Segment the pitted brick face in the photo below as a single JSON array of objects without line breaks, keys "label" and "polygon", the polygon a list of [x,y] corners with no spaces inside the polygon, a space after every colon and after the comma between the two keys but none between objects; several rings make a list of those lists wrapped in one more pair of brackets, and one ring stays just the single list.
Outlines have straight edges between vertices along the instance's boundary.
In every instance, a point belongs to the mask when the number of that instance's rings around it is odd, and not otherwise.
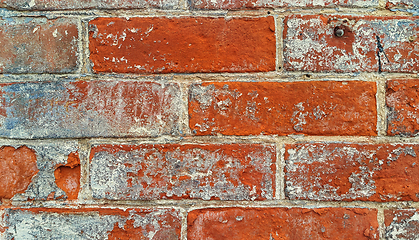
[{"label": "pitted brick face", "polygon": [[123,200],[183,199],[224,200],[272,200],[275,193],[275,147],[252,144],[200,145],[192,144],[182,145],[174,144],[172,145],[102,145],[92,148],[90,157],[91,161],[90,180],[94,198],[100,199]]},{"label": "pitted brick face", "polygon": [[170,18],[164,17],[143,17],[130,19],[116,18],[98,18],[90,21],[90,59],[93,64],[93,70],[98,73],[103,72],[132,73],[188,73],[211,72],[263,72],[275,70],[276,47],[275,38],[275,25],[273,17],[246,18],[177,17]]},{"label": "pitted brick face", "polygon": [[409,79],[407,80],[392,80],[387,82],[386,97],[386,104],[389,110],[387,134],[391,136],[402,136],[411,137],[416,136],[419,131],[419,113],[417,110],[419,106],[419,80],[415,79]]},{"label": "pitted brick face", "polygon": [[72,73],[76,71],[78,67],[78,23],[75,19],[67,18],[48,19],[43,17],[39,18],[33,18],[14,17],[10,18],[0,19],[0,41],[1,45],[0,64],[0,73]]},{"label": "pitted brick face", "polygon": [[372,82],[351,81],[347,82],[323,81],[312,81],[308,82],[212,82],[192,85],[189,91],[189,125],[195,135],[214,135],[220,133],[224,135],[285,135],[294,134],[317,135],[366,135],[372,136],[376,135],[376,84]]},{"label": "pitted brick face", "polygon": [[399,210],[384,210],[385,224],[385,235],[386,239],[392,240],[405,239],[411,240],[416,239],[419,234],[419,213],[417,209],[403,209]]},{"label": "pitted brick face", "polygon": [[[284,23],[284,67],[291,71],[305,71],[322,72],[326,71],[345,72],[418,72],[419,51],[417,47],[419,34],[419,17],[376,17],[368,16],[364,17],[348,16],[293,15],[285,18]],[[337,37],[334,32],[336,27],[344,28],[345,34],[341,37]]]},{"label": "pitted brick face", "polygon": [[122,209],[100,208],[58,209],[52,208],[6,208],[2,217],[4,230],[3,235],[5,240],[20,239],[117,239],[121,240],[130,239],[156,239],[179,240],[181,229],[181,215],[179,211],[174,209],[165,209],[153,208],[149,209],[135,208]]},{"label": "pitted brick face", "polygon": [[188,239],[192,240],[199,239],[205,239],[220,240],[229,239],[233,240],[250,239],[341,239],[366,240],[379,239],[377,216],[377,210],[373,209],[348,208],[254,208],[211,208],[194,210],[188,213]]},{"label": "pitted brick face", "polygon": [[304,199],[322,201],[372,201],[381,202],[404,201],[419,201],[419,176],[417,172],[419,161],[419,146],[415,144],[381,144],[373,145],[365,144],[315,143],[293,144],[286,145],[285,162],[285,174],[286,196],[290,199]]}]

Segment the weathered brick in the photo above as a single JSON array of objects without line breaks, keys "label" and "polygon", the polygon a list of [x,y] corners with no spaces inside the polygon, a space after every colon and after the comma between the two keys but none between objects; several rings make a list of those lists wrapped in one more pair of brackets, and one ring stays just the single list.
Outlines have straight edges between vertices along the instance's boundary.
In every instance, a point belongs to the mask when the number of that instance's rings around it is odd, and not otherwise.
[{"label": "weathered brick", "polygon": [[148,144],[144,145],[100,145],[92,148],[90,157],[91,161],[90,182],[94,198],[98,199],[125,200],[180,199],[191,198],[209,200],[256,200],[273,199],[275,192],[275,147],[252,144],[205,145],[189,144],[183,145],[175,144],[155,145]]},{"label": "weathered brick", "polygon": [[398,239],[412,240],[416,239],[419,235],[419,211],[414,209],[409,209],[407,210],[384,210],[385,224],[386,228],[385,231],[385,235],[386,239],[391,240],[400,240]]},{"label": "weathered brick", "polygon": [[0,7],[17,9],[20,10],[57,10],[72,9],[70,10],[79,9],[131,9],[154,8],[158,8],[169,9],[178,8],[179,2],[178,0],[166,0],[162,1],[156,0],[90,0],[24,0],[0,0]]},{"label": "weathered brick", "polygon": [[[0,180],[0,199],[27,200],[67,199],[77,199],[79,188],[80,190],[80,161],[78,155],[79,149],[76,142],[68,142],[64,143],[46,143],[35,145],[2,146],[0,149]],[[78,179],[64,174],[54,175],[54,171],[60,171],[60,169],[67,166],[74,169],[70,170],[74,176],[78,174]]]},{"label": "weathered brick", "polygon": [[335,201],[352,201],[356,200],[384,202],[397,201],[419,201],[419,179],[418,170],[419,156],[419,145],[403,144],[379,144],[375,145],[365,144],[317,143],[310,143],[306,144],[296,144],[286,145],[285,159],[286,163],[285,171],[286,195],[289,199],[301,199]]},{"label": "weathered brick", "polygon": [[415,13],[417,14],[419,10],[419,0],[388,0],[386,4],[386,8],[391,10],[394,11],[404,11],[408,12]]},{"label": "weathered brick", "polygon": [[275,70],[276,48],[274,17],[247,18],[180,17],[173,18],[159,17],[142,17],[140,18],[98,18],[90,21],[90,58],[93,64],[93,71],[98,72],[143,73],[169,73],[173,72],[182,73],[209,72],[250,72],[271,71]]},{"label": "weathered brick", "polygon": [[418,109],[419,107],[419,96],[418,92],[419,86],[419,80],[410,79],[408,80],[393,80],[387,82],[386,97],[386,104],[389,110],[388,117],[388,121],[387,134],[392,136],[396,135],[407,136],[416,136],[419,131],[419,121],[418,123],[419,115]]},{"label": "weathered brick", "polygon": [[[284,25],[284,66],[287,70],[298,71],[325,71],[348,72],[417,72],[419,68],[419,47],[417,49],[419,33],[419,17],[385,17],[365,16],[361,17],[348,15],[344,16],[294,15],[286,17]],[[339,37],[335,34],[338,29],[344,30],[344,35]]]},{"label": "weathered brick", "polygon": [[282,135],[295,134],[320,135],[376,135],[376,102],[375,98],[376,86],[373,82],[352,81],[348,82],[322,81],[313,81],[309,82],[209,82],[192,85],[189,92],[189,125],[196,135],[206,135],[220,133],[226,135],[256,135],[261,134],[265,135],[274,134]]},{"label": "weathered brick", "polygon": [[365,239],[379,239],[377,216],[377,210],[373,209],[349,208],[313,208],[309,209],[305,208],[217,208],[215,209],[204,209],[194,210],[188,213],[188,239],[203,239],[222,240],[227,239],[236,240],[243,239],[352,239],[356,240]]},{"label": "weathered brick", "polygon": [[174,240],[181,239],[181,214],[179,210],[171,209],[163,209],[153,208],[149,209],[131,208],[126,209],[94,208],[63,209],[49,208],[5,208],[4,214],[0,220],[0,230],[3,226],[3,231],[0,231],[0,238],[5,240],[20,239],[161,239]]},{"label": "weathered brick", "polygon": [[225,10],[242,9],[272,8],[300,7],[339,7],[337,6],[346,7],[369,7],[378,6],[378,0],[355,0],[351,1],[343,0],[333,0],[317,1],[313,0],[307,1],[285,0],[280,1],[270,0],[232,0],[228,1],[224,0],[192,0],[191,3],[192,7],[198,9],[225,9]]},{"label": "weathered brick", "polygon": [[0,41],[1,45],[0,64],[0,73],[69,73],[77,70],[78,41],[78,36],[77,21],[73,19],[63,18],[52,19],[42,18],[6,18],[0,20]]},{"label": "weathered brick", "polygon": [[0,128],[0,136],[14,138],[64,138],[87,137],[117,137],[140,136],[156,136],[162,134],[179,134],[178,122],[180,91],[177,84],[167,83],[163,84],[150,82],[126,81],[53,81],[49,82],[37,82],[5,84],[0,85],[1,101],[0,114],[3,122]]}]

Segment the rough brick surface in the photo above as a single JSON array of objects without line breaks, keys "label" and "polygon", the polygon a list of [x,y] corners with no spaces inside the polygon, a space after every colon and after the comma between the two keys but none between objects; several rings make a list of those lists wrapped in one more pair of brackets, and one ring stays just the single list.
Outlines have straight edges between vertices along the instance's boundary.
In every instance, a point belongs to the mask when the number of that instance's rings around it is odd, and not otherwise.
[{"label": "rough brick surface", "polygon": [[59,209],[37,208],[24,209],[20,208],[8,208],[4,210],[3,221],[0,222],[0,230],[3,226],[4,232],[0,232],[0,238],[5,240],[20,239],[160,239],[175,240],[180,239],[181,225],[181,215],[178,210],[170,209],[125,209],[127,210],[101,208]]},{"label": "rough brick surface", "polygon": [[[68,199],[76,199],[80,188],[80,180],[72,178],[67,175],[54,175],[54,171],[57,171],[61,166],[70,165],[74,168],[80,166],[80,161],[78,155],[79,148],[75,142],[68,142],[64,144],[60,143],[46,143],[38,145],[16,146],[3,146],[0,150],[0,172],[2,177],[0,179],[0,199],[27,200]],[[63,184],[56,184],[61,181]],[[80,176],[80,171],[77,175]]]},{"label": "rough brick surface", "polygon": [[14,8],[20,10],[52,10],[75,9],[134,9],[150,7],[154,8],[158,8],[169,9],[178,8],[179,2],[178,0],[166,0],[162,1],[156,0],[91,0],[0,0],[0,7]]},{"label": "rough brick surface", "polygon": [[1,101],[0,114],[2,122],[0,133],[0,137],[23,138],[68,138],[81,137],[156,136],[162,134],[178,134],[179,94],[178,84],[129,81],[53,81],[38,83],[31,82],[26,83],[0,84]]},{"label": "rough brick surface", "polygon": [[90,180],[94,198],[104,198],[114,200],[137,200],[194,198],[208,200],[256,200],[273,199],[275,186],[274,176],[275,172],[275,148],[271,146],[240,144],[212,145],[181,145],[176,144],[172,145],[102,145],[92,148],[90,157],[91,161]]},{"label": "rough brick surface", "polygon": [[348,208],[317,208],[311,209],[293,208],[219,208],[217,209],[201,209],[192,211],[188,213],[188,239],[207,239],[220,240],[229,239],[233,240],[246,239],[352,239],[356,240],[367,239],[379,239],[378,232],[377,211],[372,209]]},{"label": "rough brick surface", "polygon": [[98,72],[143,73],[168,73],[175,72],[179,73],[212,72],[250,72],[271,71],[275,70],[276,46],[274,17],[250,18],[232,18],[188,17],[169,18],[163,17],[143,17],[126,19],[120,18],[98,18],[90,21],[90,58],[93,64],[93,71]]},{"label": "rough brick surface", "polygon": [[[294,15],[286,18],[284,22],[284,66],[287,70],[353,72],[418,72],[419,50],[418,46],[419,28],[419,17],[376,17],[368,16],[364,17],[346,16],[309,16]],[[345,34],[341,37],[335,36],[336,29],[342,29]]]},{"label": "rough brick surface", "polygon": [[319,143],[317,144],[303,144],[287,145],[285,155],[286,165],[285,169],[286,195],[289,199],[305,199],[327,201],[351,201],[355,200],[384,202],[397,201],[419,201],[419,177],[418,173],[419,163],[419,145],[402,144],[398,145],[385,144],[373,145],[332,143],[328,144]]},{"label": "rough brick surface", "polygon": [[388,0],[386,4],[386,8],[392,10],[392,11],[396,10],[400,10],[409,12],[416,13],[419,11],[419,0]]},{"label": "rough brick surface", "polygon": [[384,210],[385,224],[386,228],[385,231],[385,235],[386,239],[391,240],[400,240],[398,239],[412,240],[416,239],[419,235],[419,214],[418,210],[412,209],[407,210]]},{"label": "rough brick surface", "polygon": [[1,45],[0,64],[0,73],[67,73],[77,71],[78,37],[77,20],[65,18],[52,19],[40,18],[10,18],[0,19],[0,41]]},{"label": "rough brick surface", "polygon": [[419,121],[418,123],[419,115],[418,109],[419,107],[419,80],[410,79],[408,80],[393,80],[387,82],[386,97],[386,104],[389,110],[388,117],[388,124],[387,133],[388,135],[415,136],[419,131]]},{"label": "rough brick surface", "polygon": [[228,1],[224,0],[192,0],[191,3],[192,7],[198,9],[224,9],[228,10],[239,9],[271,8],[299,7],[335,7],[339,6],[346,7],[370,7],[378,5],[378,0],[356,0],[352,1],[342,0],[331,0],[319,1],[311,0],[307,1],[285,0],[280,1],[270,0],[232,0]]},{"label": "rough brick surface", "polygon": [[217,82],[197,84],[191,86],[189,93],[189,125],[196,135],[206,135],[220,133],[226,135],[241,135],[276,134],[281,135],[296,134],[319,135],[376,135],[376,102],[375,98],[376,88],[375,83],[357,81],[345,82],[323,81],[313,81],[311,82]]}]

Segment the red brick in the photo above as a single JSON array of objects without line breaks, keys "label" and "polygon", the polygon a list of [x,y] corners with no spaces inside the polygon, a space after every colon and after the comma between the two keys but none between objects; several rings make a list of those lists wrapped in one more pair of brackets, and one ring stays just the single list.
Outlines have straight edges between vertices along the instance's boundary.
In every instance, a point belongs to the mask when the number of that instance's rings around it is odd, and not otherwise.
[{"label": "red brick", "polygon": [[396,135],[407,136],[415,136],[419,131],[419,121],[418,123],[419,114],[418,110],[419,106],[419,95],[418,91],[419,87],[419,80],[410,79],[408,80],[393,80],[387,82],[386,97],[386,104],[389,110],[388,117],[388,121],[387,134],[392,136]]},{"label": "red brick", "polygon": [[317,143],[309,144],[296,144],[286,145],[285,159],[286,163],[285,171],[286,195],[289,199],[304,199],[324,201],[374,201],[379,202],[402,201],[419,201],[419,177],[418,173],[419,163],[419,145],[403,144],[381,144],[373,145],[365,144]]},{"label": "red brick", "polygon": [[385,230],[385,235],[386,239],[390,240],[403,239],[417,239],[417,236],[419,236],[419,211],[414,209],[410,209],[406,210],[384,210],[385,224],[386,229]]},{"label": "red brick", "polygon": [[378,0],[356,0],[352,1],[342,0],[308,1],[282,0],[284,1],[266,0],[229,0],[231,1],[219,0],[214,1],[208,0],[192,0],[191,4],[193,8],[202,9],[223,9],[227,10],[242,9],[272,8],[300,7],[322,7],[336,7],[340,6],[345,7],[369,7],[378,6]]},{"label": "red brick", "polygon": [[276,47],[275,34],[275,25],[273,17],[250,18],[222,18],[200,17],[180,17],[176,18],[156,17],[143,17],[139,18],[98,18],[90,21],[90,58],[93,64],[93,71],[98,72],[143,73],[170,73],[221,72],[259,72],[275,70]]},{"label": "red brick", "polygon": [[[1,146],[0,151],[0,200],[9,199],[18,200],[39,200],[62,199],[77,199],[79,188],[80,190],[80,161],[78,155],[78,147],[76,142],[69,141],[65,143],[39,143],[36,145]],[[54,170],[59,171],[64,165],[79,169],[72,170],[73,176],[66,174],[54,174]]]},{"label": "red brick", "polygon": [[189,125],[196,135],[206,135],[220,133],[226,135],[256,135],[260,134],[267,135],[274,134],[281,135],[296,134],[319,135],[376,135],[376,85],[372,82],[353,81],[347,82],[323,81],[313,81],[309,82],[210,82],[192,85],[189,92]]},{"label": "red brick", "polygon": [[156,0],[90,0],[0,0],[0,7],[7,8],[11,8],[21,10],[53,10],[76,9],[130,9],[153,8],[158,8],[169,9],[178,8],[179,2],[178,0],[166,0],[162,1]]},{"label": "red brick", "polygon": [[[294,15],[286,17],[284,27],[284,66],[287,70],[296,71],[325,71],[348,72],[417,72],[419,68],[419,51],[417,47],[419,34],[419,17],[385,17],[365,16],[361,17],[348,15],[342,16]],[[344,34],[341,38],[334,34],[336,29],[344,29]],[[378,48],[383,49],[381,53]]]},{"label": "red brick", "polygon": [[172,240],[181,239],[181,214],[179,210],[169,208],[165,209],[152,208],[148,209],[132,208],[125,209],[95,208],[62,209],[52,208],[5,208],[3,217],[4,239],[108,239],[112,240],[121,239],[163,239]]},{"label": "red brick", "polygon": [[69,138],[92,137],[114,137],[176,135],[181,131],[178,122],[180,107],[180,94],[179,85],[172,83],[163,83],[132,81],[53,81],[47,82],[8,83],[0,85],[0,113],[3,123],[0,127],[0,136],[12,138]]},{"label": "red brick", "polygon": [[216,208],[214,209],[200,209],[189,212],[188,217],[188,239],[204,239],[221,240],[228,239],[232,240],[251,239],[351,239],[357,240],[366,239],[379,239],[377,216],[377,210],[373,209],[347,208],[313,208],[309,209],[305,208]]},{"label": "red brick", "polygon": [[77,70],[78,32],[76,20],[65,18],[50,19],[44,18],[8,18],[4,20],[0,20],[0,40],[1,44],[0,65],[0,73],[69,73]]},{"label": "red brick", "polygon": [[269,146],[250,144],[204,145],[191,144],[183,145],[175,144],[155,145],[148,144],[144,145],[102,145],[91,148],[91,158],[90,183],[93,193],[93,197],[97,199],[126,200],[179,199],[230,200],[258,200],[273,199],[275,192],[275,146]]}]

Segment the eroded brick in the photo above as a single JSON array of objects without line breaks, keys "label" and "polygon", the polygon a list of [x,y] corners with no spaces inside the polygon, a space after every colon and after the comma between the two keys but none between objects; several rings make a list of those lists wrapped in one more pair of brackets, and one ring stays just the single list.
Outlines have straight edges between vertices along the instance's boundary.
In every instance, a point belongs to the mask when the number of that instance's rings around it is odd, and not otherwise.
[{"label": "eroded brick", "polygon": [[69,73],[77,70],[78,40],[77,20],[65,18],[50,19],[39,17],[41,18],[10,18],[0,19],[0,41],[1,45],[0,64],[0,73]]},{"label": "eroded brick", "polygon": [[[1,175],[0,184],[0,199],[10,199],[19,201],[28,200],[70,199],[76,199],[80,188],[80,184],[79,179],[75,180],[67,175],[54,176],[54,171],[62,165],[79,165],[79,161],[78,153],[79,149],[77,143],[72,141],[64,143],[46,143],[35,145],[27,145],[3,146],[0,150],[0,171]],[[62,182],[67,182],[72,185],[72,190],[69,191],[68,185],[64,185],[56,184],[57,181]],[[79,171],[78,176],[81,176]]]},{"label": "eroded brick", "polygon": [[143,17],[139,18],[98,18],[90,21],[90,59],[93,64],[93,71],[98,72],[143,73],[164,73],[227,72],[250,72],[271,71],[275,70],[276,47],[275,34],[275,25],[273,17],[250,18],[233,18],[185,17],[170,18],[162,17]]},{"label": "eroded brick", "polygon": [[419,95],[418,91],[419,87],[419,80],[410,79],[408,80],[393,80],[387,82],[386,97],[386,104],[389,110],[388,117],[388,121],[387,134],[392,136],[396,135],[407,136],[411,137],[416,136],[419,131],[419,121],[418,123],[419,115],[418,109],[419,105]]},{"label": "eroded brick", "polygon": [[248,144],[202,145],[193,144],[181,145],[177,144],[155,145],[100,145],[92,148],[90,157],[91,161],[90,182],[93,193],[93,197],[98,199],[125,200],[179,199],[191,198],[209,200],[258,200],[273,199],[275,192],[275,146]]},{"label": "eroded brick", "polygon": [[260,134],[267,135],[274,134],[281,135],[296,134],[319,135],[376,135],[376,102],[375,98],[376,86],[373,82],[352,81],[348,82],[322,81],[313,81],[309,82],[211,82],[192,85],[189,91],[189,126],[196,135],[206,135],[220,133],[226,135],[256,135]]},{"label": "eroded brick", "polygon": [[233,240],[246,239],[352,239],[356,240],[365,239],[379,239],[377,216],[377,210],[373,209],[349,208],[314,208],[310,209],[300,208],[218,208],[216,209],[204,209],[194,210],[188,213],[188,239],[207,239],[220,240],[229,239]]},{"label": "eroded brick", "polygon": [[[419,50],[418,46],[419,28],[419,17],[382,17],[366,16],[362,17],[354,16],[309,16],[293,15],[286,18],[284,22],[284,66],[287,70],[296,71],[325,71],[348,72],[417,72],[419,68]],[[339,29],[344,30],[344,36],[338,37],[335,33]]]},{"label": "eroded brick", "polygon": [[369,7],[378,6],[378,0],[355,0],[351,1],[343,0],[329,0],[319,1],[311,0],[307,1],[285,0],[280,1],[270,0],[228,0],[230,1],[222,0],[192,0],[191,4],[193,8],[202,9],[223,9],[227,10],[240,9],[272,8],[300,7],[336,7],[340,6],[345,7]]},{"label": "eroded brick", "polygon": [[412,240],[416,239],[419,235],[419,214],[418,210],[412,209],[404,210],[384,210],[385,224],[386,228],[385,231],[385,235],[386,239],[391,240],[400,240],[398,239]]},{"label": "eroded brick", "polygon": [[5,84],[0,85],[1,101],[0,114],[2,121],[0,128],[0,136],[14,138],[68,138],[91,137],[117,137],[140,136],[157,136],[163,134],[171,134],[175,135],[179,133],[178,118],[180,105],[179,101],[180,91],[177,84],[130,81],[53,81],[51,82],[37,82]]},{"label": "eroded brick", "polygon": [[0,223],[0,228],[3,227],[4,233],[0,232],[0,237],[5,240],[20,239],[159,239],[176,240],[181,238],[181,215],[180,211],[173,209],[160,209],[156,208],[148,209],[131,208],[127,209],[93,208],[65,209],[31,208],[27,209],[19,208],[8,208],[4,210],[4,214]]},{"label": "eroded brick", "polygon": [[374,145],[366,144],[317,143],[295,144],[286,145],[285,159],[286,163],[285,171],[286,195],[289,199],[306,199],[324,201],[352,201],[356,200],[384,202],[397,201],[419,201],[419,178],[418,171],[419,156],[419,145],[411,144],[378,144]]},{"label": "eroded brick", "polygon": [[388,0],[386,4],[386,8],[391,10],[394,11],[404,11],[417,14],[419,10],[419,0]]},{"label": "eroded brick", "polygon": [[20,10],[60,10],[69,9],[73,10],[76,9],[131,9],[154,8],[173,9],[179,8],[179,0],[166,0],[162,1],[156,0],[111,0],[113,1],[105,0],[37,0],[0,0],[0,7],[8,8],[12,8]]}]

